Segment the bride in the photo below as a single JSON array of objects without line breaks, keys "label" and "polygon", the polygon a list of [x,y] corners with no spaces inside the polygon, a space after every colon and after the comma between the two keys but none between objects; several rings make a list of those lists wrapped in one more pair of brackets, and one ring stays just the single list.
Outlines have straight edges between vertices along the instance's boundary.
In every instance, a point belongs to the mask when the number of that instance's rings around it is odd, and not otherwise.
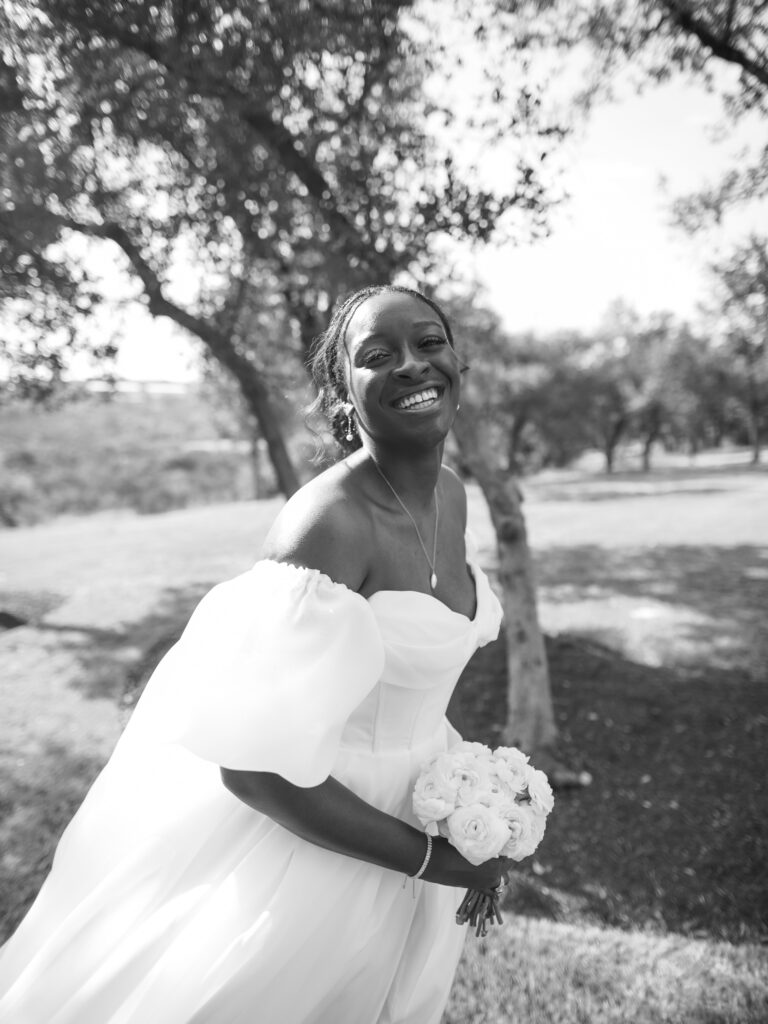
[{"label": "bride", "polygon": [[50,875],[24,921],[0,953],[0,1022],[31,1024],[438,1024],[445,1006],[466,930],[454,922],[462,889],[498,886],[506,865],[502,858],[473,867],[443,838],[426,838],[410,808],[414,781],[423,762],[459,739],[443,716],[452,690],[472,652],[498,635],[501,607],[465,545],[466,499],[460,480],[441,464],[443,445],[459,404],[460,374],[449,323],[436,303],[409,289],[387,286],[362,289],[338,306],[312,360],[320,403],[345,457],[299,491],[285,506],[267,537],[262,557],[250,571],[213,589],[196,609],[181,639],[158,666],[112,756],[59,842]]}]

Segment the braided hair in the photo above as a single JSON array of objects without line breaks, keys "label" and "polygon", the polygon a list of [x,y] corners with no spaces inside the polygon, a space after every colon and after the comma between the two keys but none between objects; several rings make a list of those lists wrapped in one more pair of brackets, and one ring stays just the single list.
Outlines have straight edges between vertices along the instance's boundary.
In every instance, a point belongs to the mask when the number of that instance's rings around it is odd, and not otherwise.
[{"label": "braided hair", "polygon": [[[422,301],[432,308],[439,318],[445,330],[450,346],[454,348],[453,334],[446,315],[435,301],[413,289],[396,285],[376,285],[359,289],[342,298],[335,307],[328,327],[315,341],[310,358],[310,368],[317,391],[317,397],[310,408],[310,412],[323,414],[329,425],[333,436],[345,456],[362,446],[358,429],[345,408],[350,401],[345,376],[345,341],[348,324],[357,309],[369,298],[380,294],[393,293],[409,295]],[[353,435],[351,441],[346,437],[349,432]]]}]

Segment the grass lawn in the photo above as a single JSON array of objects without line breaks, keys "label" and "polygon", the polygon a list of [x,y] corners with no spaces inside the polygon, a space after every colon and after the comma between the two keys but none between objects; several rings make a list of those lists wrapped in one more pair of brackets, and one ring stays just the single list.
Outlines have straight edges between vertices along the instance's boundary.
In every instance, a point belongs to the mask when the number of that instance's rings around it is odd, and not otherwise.
[{"label": "grass lawn", "polygon": [[746,1024],[763,1024],[768,1018],[768,983],[764,950],[754,946],[736,946],[704,940],[689,940],[673,934],[661,936],[593,926],[560,924],[545,920],[515,918],[503,926],[495,939],[475,943],[469,940],[443,1024]]},{"label": "grass lawn", "polygon": [[[592,786],[559,793],[547,835],[534,858],[520,866],[506,899],[505,924],[483,940],[469,939],[444,1024],[652,1022],[658,1024],[764,1024],[768,1019],[768,939],[765,865],[768,861],[765,806],[768,636],[768,475],[738,466],[663,469],[650,475],[549,474],[525,483],[527,516],[533,542],[563,760],[592,774]],[[0,933],[8,933],[39,885],[57,836],[111,747],[134,691],[206,586],[249,565],[277,505],[249,503],[141,517],[104,516],[0,533],[0,607],[25,613],[31,624],[0,636],[5,667],[0,693],[5,712],[0,730]],[[505,671],[503,641],[478,652],[461,679],[452,707],[466,736],[496,743],[504,720]],[[489,552],[490,535],[476,494],[470,508],[484,551]]]},{"label": "grass lawn", "polygon": [[[768,491],[764,472],[707,471],[673,469],[649,475],[629,474],[613,479],[552,474],[527,486],[529,528],[535,545],[540,598],[563,761],[593,775],[589,788],[559,792],[547,834],[534,858],[520,866],[506,899],[506,925],[485,941],[469,938],[444,1024],[507,1023],[765,1024],[768,1019],[768,810],[764,793],[768,755]],[[504,647],[503,640],[477,653],[461,680],[453,702],[465,733],[492,743],[498,741],[504,686]]]}]

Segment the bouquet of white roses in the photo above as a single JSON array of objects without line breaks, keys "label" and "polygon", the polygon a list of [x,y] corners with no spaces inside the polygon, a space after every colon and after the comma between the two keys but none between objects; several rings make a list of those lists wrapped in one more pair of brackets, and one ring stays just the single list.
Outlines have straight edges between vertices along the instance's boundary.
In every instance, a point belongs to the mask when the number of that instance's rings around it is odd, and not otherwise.
[{"label": "bouquet of white roses", "polygon": [[[554,798],[546,774],[530,765],[528,756],[515,747],[499,747],[494,750],[478,742],[460,742],[447,751],[434,756],[423,766],[414,788],[413,809],[428,834],[444,836],[470,863],[477,865],[500,856],[519,861],[533,853],[544,835],[547,816],[553,808]],[[487,922],[494,919],[501,922],[497,900],[500,893],[490,895],[469,889],[457,913],[457,923],[471,922],[479,936],[486,934]]]}]

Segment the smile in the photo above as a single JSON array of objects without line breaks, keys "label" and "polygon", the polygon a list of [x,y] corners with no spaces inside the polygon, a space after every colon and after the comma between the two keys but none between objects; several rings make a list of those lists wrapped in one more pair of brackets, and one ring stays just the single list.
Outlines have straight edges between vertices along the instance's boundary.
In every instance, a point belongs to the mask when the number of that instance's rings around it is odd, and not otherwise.
[{"label": "smile", "polygon": [[401,410],[415,410],[424,409],[436,403],[440,396],[439,388],[432,386],[405,396],[397,400],[393,404],[394,408]]}]

